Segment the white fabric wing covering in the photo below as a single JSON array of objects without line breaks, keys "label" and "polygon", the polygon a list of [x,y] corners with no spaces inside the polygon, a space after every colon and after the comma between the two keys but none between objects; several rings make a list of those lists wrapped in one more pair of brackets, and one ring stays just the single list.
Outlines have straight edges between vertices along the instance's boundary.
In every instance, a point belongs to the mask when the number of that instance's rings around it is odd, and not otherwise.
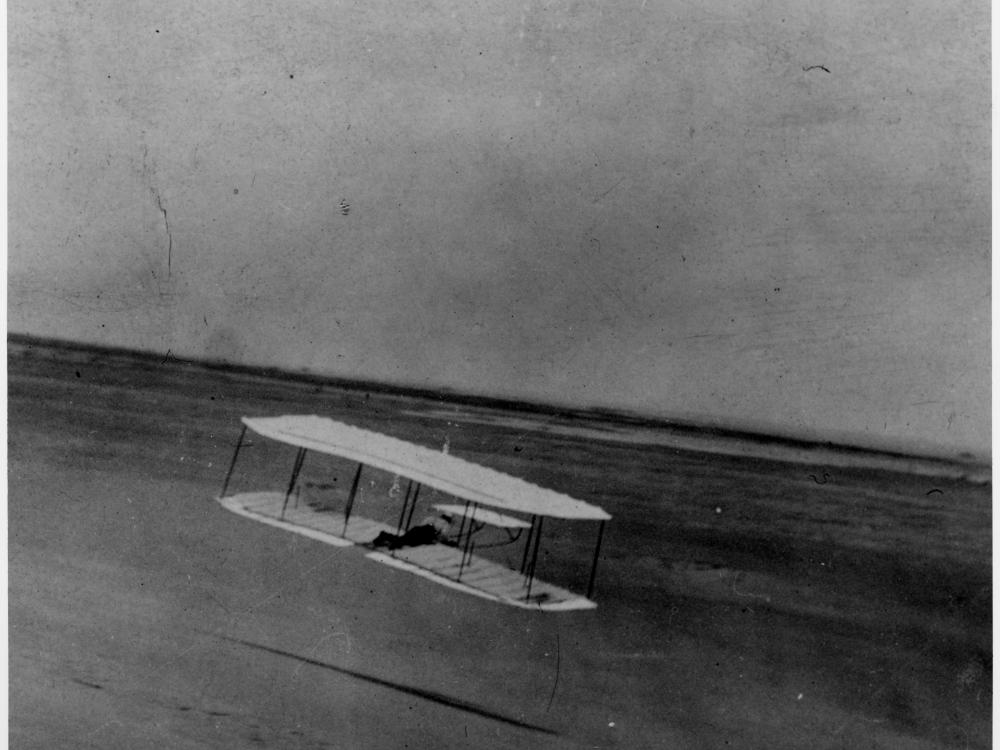
[{"label": "white fabric wing covering", "polygon": [[323,417],[290,415],[264,418],[243,418],[243,422],[253,431],[266,437],[314,451],[339,456],[409,478],[457,497],[493,507],[535,515],[582,520],[607,520],[611,516],[598,507],[483,466],[466,461],[454,456],[378,433],[358,428]]},{"label": "white fabric wing covering", "polygon": [[479,506],[474,506],[466,512],[466,507],[462,505],[448,504],[434,504],[433,508],[443,513],[468,518],[473,522],[479,522],[501,528],[518,528],[523,529],[532,527],[528,522],[492,511]]}]

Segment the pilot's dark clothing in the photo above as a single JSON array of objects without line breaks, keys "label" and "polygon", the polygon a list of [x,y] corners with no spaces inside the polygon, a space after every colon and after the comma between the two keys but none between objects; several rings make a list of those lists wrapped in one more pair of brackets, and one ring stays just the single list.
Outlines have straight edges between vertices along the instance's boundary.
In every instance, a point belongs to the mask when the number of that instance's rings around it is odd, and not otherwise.
[{"label": "pilot's dark clothing", "polygon": [[397,535],[382,531],[372,542],[373,546],[394,549],[433,544],[438,541],[444,541],[450,529],[450,522],[440,517],[429,517],[420,524],[411,528],[401,535]]}]

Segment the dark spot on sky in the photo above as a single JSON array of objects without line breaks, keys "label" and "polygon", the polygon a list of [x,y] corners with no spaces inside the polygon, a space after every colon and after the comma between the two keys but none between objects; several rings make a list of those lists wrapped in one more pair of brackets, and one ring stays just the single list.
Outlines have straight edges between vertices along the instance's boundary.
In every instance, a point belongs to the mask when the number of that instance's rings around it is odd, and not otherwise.
[{"label": "dark spot on sky", "polygon": [[290,74],[289,77],[290,79],[294,79],[294,74]]},{"label": "dark spot on sky", "polygon": [[72,682],[88,687],[95,689],[102,690],[103,686],[100,684],[93,682],[77,678],[71,678]]},{"label": "dark spot on sky", "polygon": [[239,194],[239,192],[238,188],[234,188],[233,192],[235,196]]}]

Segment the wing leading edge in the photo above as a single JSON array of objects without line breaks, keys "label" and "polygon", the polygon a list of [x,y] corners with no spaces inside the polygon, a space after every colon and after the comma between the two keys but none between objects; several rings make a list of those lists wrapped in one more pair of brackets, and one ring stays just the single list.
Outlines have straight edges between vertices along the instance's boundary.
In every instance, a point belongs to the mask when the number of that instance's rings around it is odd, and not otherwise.
[{"label": "wing leading edge", "polygon": [[569,496],[457,457],[385,435],[314,415],[289,415],[276,417],[252,418],[246,417],[242,420],[247,427],[263,436],[302,448],[345,458],[394,473],[468,501],[501,509],[541,516],[579,520],[607,520],[612,517],[602,509]]}]

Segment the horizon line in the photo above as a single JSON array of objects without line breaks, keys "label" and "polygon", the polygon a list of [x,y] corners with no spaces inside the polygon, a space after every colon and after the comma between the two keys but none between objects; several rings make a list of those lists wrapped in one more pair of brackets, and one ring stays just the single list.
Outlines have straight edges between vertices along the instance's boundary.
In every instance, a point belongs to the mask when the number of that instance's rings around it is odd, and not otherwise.
[{"label": "horizon line", "polygon": [[445,386],[435,388],[381,380],[317,373],[306,369],[292,370],[273,365],[252,364],[175,355],[169,348],[166,354],[123,346],[79,341],[7,331],[7,344],[93,352],[167,364],[193,366],[208,370],[232,372],[262,378],[336,387],[341,389],[403,395],[448,403],[548,415],[577,420],[599,419],[637,427],[674,430],[694,435],[740,439],[782,447],[804,449],[827,449],[894,459],[939,462],[957,466],[982,468],[992,466],[991,454],[979,456],[967,449],[955,448],[951,455],[903,448],[880,447],[848,442],[841,439],[802,436],[746,426],[712,423],[707,415],[702,422],[698,418],[648,414],[627,408],[596,405],[582,406],[461,391]]}]

